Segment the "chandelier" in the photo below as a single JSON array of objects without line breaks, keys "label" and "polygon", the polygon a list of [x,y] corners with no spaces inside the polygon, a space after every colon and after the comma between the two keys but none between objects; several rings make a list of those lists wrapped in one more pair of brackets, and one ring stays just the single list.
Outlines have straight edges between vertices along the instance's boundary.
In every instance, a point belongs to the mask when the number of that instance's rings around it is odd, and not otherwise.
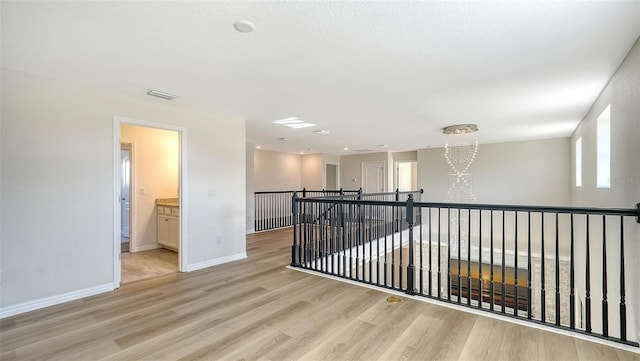
[{"label": "chandelier", "polygon": [[[478,144],[477,135],[478,127],[474,124],[462,124],[458,125],[447,126],[442,130],[446,137],[445,148],[445,158],[453,172],[449,174],[448,185],[448,201],[452,203],[467,203],[475,201],[475,196],[473,192],[473,173],[470,172],[470,167],[475,159],[478,149]],[[468,232],[469,220],[469,213],[462,210],[458,212],[453,212],[450,219],[452,234],[450,235],[452,242],[450,246],[454,252],[460,248],[460,257],[468,259],[469,236]]]}]

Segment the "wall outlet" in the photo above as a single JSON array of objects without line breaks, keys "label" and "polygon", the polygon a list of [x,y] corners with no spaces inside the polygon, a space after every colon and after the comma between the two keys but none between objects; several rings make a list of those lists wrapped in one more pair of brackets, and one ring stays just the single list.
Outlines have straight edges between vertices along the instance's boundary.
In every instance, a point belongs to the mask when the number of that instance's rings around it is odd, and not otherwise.
[{"label": "wall outlet", "polygon": [[222,236],[218,235],[216,237],[216,242],[217,244],[221,244],[221,237]]}]

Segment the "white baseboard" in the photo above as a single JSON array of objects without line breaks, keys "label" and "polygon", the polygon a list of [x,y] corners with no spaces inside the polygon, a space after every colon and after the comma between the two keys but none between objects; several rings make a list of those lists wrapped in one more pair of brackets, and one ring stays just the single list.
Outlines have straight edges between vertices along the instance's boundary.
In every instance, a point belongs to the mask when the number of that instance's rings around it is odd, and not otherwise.
[{"label": "white baseboard", "polygon": [[140,246],[132,247],[130,251],[131,252],[133,253],[138,252],[145,251],[154,249],[163,248],[158,244],[151,244],[149,245]]},{"label": "white baseboard", "polygon": [[210,267],[221,264],[242,259],[247,258],[246,252],[242,252],[234,255],[227,256],[206,261],[201,262],[194,264],[187,265],[186,272],[196,271],[197,270]]},{"label": "white baseboard", "polygon": [[6,307],[0,308],[0,319],[27,312],[75,300],[114,290],[114,285],[112,283],[102,285],[79,290],[40,299]]}]

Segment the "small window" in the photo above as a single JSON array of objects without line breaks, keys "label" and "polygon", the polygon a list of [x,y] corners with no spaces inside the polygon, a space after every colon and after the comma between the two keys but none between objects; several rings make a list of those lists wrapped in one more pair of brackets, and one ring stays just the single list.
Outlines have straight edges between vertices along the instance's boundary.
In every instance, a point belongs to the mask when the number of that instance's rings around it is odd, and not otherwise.
[{"label": "small window", "polygon": [[575,145],[575,171],[576,187],[582,187],[582,137],[580,137],[576,140]]},{"label": "small window", "polygon": [[611,145],[611,132],[610,109],[610,104],[601,114],[597,119],[597,188],[611,188],[610,171]]}]

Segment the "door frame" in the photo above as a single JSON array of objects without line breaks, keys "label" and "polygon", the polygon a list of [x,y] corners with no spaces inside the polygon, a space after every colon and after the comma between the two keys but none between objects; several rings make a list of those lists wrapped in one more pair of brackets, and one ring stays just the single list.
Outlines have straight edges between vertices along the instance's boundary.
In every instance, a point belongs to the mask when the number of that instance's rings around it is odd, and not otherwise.
[{"label": "door frame", "polygon": [[[113,284],[114,288],[119,288],[121,281],[121,238],[120,234],[121,230],[120,208],[121,178],[121,162],[120,145],[122,141],[121,136],[121,125],[132,125],[174,131],[178,131],[179,141],[179,150],[180,154],[178,170],[179,190],[179,248],[178,268],[180,272],[187,272],[188,248],[188,239],[187,235],[188,215],[187,209],[188,201],[187,196],[188,192],[187,187],[187,128],[182,126],[177,125],[130,118],[121,116],[114,116],[113,121],[113,167],[114,171],[113,184],[113,266]],[[135,195],[135,187],[133,192]]]},{"label": "door frame", "polygon": [[[136,207],[135,197],[136,181],[136,176],[135,169],[136,159],[135,161],[136,152],[135,148],[136,146],[134,140],[125,138],[120,138],[120,144],[130,144],[130,191],[129,197],[130,207],[129,214],[130,212],[129,223],[130,228],[129,237],[129,244],[130,250],[135,249],[137,238],[134,231],[132,231],[136,229],[136,220],[134,216]],[[121,179],[122,175],[120,173],[117,179]],[[120,204],[116,205],[120,207]]]}]

